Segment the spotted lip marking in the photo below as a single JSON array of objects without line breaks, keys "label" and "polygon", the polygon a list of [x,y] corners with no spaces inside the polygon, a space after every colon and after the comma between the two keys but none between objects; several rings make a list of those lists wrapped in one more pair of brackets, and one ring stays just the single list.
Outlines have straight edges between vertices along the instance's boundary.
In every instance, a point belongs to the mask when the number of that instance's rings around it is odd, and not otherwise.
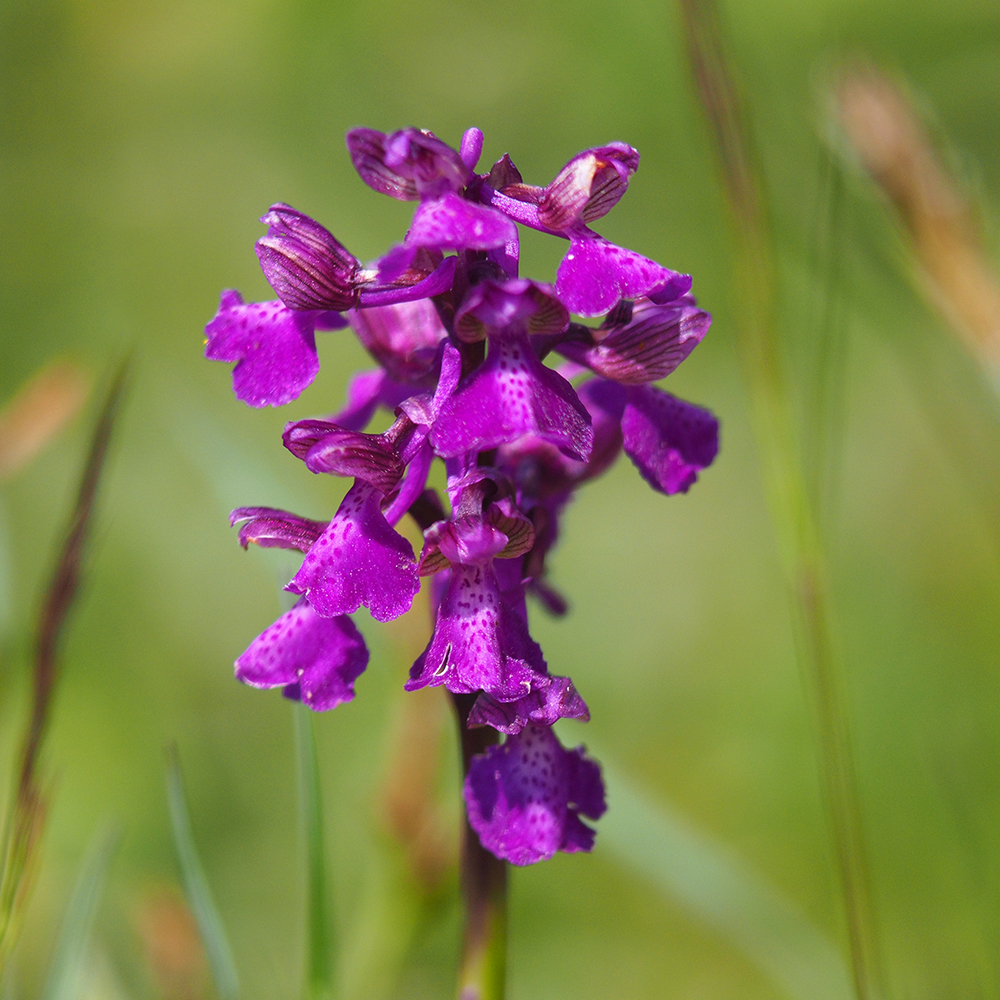
[{"label": "spotted lip marking", "polygon": [[450,659],[453,647],[453,645],[450,641],[446,646],[440,666],[434,671],[433,677],[438,677],[443,676],[447,671],[450,664]]}]

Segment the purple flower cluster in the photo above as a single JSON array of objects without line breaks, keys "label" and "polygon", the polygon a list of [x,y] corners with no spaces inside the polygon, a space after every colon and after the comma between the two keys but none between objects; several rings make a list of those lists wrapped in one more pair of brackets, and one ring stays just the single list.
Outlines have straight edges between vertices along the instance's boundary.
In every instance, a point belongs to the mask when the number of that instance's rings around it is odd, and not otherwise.
[{"label": "purple flower cluster", "polygon": [[[345,407],[332,417],[289,423],[283,445],[313,472],[354,478],[332,521],[319,522],[267,507],[234,510],[240,543],[299,550],[305,559],[286,589],[300,597],[294,607],[260,635],[236,662],[236,677],[256,687],[276,687],[318,711],[353,699],[354,682],[367,666],[368,649],[349,616],[363,606],[384,622],[408,611],[423,577],[430,577],[436,620],[430,643],[411,668],[407,690],[440,685],[468,701],[468,726],[491,726],[507,739],[471,761],[464,790],[470,823],[488,851],[517,865],[531,864],[561,851],[590,850],[595,832],[579,818],[597,819],[606,808],[600,770],[582,749],[565,750],[551,728],[559,718],[589,719],[588,708],[568,678],[552,675],[528,627],[526,596],[529,591],[556,615],[566,604],[545,580],[545,558],[557,540],[560,515],[577,487],[606,470],[623,449],[652,488],[666,495],[686,491],[717,453],[718,424],[713,415],[652,385],[673,371],[703,337],[711,320],[690,295],[691,279],[604,239],[589,227],[623,197],[640,156],[620,142],[579,153],[544,188],[526,184],[508,155],[476,174],[483,134],[470,128],[457,152],[429,132],[408,128],[387,135],[367,128],[349,132],[346,145],[361,179],[379,193],[419,203],[403,242],[366,267],[318,223],[285,204],[274,205],[261,221],[269,227],[255,249],[278,300],[247,305],[236,291],[224,291],[218,313],[207,327],[206,357],[234,363],[235,395],[252,406],[282,405],[295,399],[318,373],[315,331],[350,326],[379,366],[353,377]],[[553,286],[519,277],[518,223],[569,241]],[[419,558],[394,526],[409,512],[425,531]],[[434,458],[445,462],[448,511],[426,482]],[[380,406],[396,416],[384,434],[364,431]],[[570,316],[604,317],[596,327],[576,322]],[[556,368],[543,362],[553,351],[563,359]]]}]

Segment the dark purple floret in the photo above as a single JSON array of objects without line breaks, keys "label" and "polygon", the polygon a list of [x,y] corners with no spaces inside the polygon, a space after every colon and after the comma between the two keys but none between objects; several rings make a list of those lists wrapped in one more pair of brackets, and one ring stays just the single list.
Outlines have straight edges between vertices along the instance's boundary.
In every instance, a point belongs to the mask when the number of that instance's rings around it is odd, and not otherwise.
[{"label": "dark purple floret", "polygon": [[596,832],[581,821],[580,815],[596,820],[605,812],[604,789],[598,764],[586,756],[582,747],[569,751],[564,749],[550,727],[531,724],[517,735],[509,736],[502,746],[491,747],[485,755],[474,758],[467,775],[464,790],[470,823],[487,849],[510,863],[523,866],[551,858],[557,852],[591,851]]},{"label": "dark purple floret", "polygon": [[285,203],[274,204],[260,221],[269,226],[268,233],[257,241],[255,248],[267,279],[281,300],[290,308],[300,310],[347,310],[357,302],[357,278],[361,264],[323,226]]}]

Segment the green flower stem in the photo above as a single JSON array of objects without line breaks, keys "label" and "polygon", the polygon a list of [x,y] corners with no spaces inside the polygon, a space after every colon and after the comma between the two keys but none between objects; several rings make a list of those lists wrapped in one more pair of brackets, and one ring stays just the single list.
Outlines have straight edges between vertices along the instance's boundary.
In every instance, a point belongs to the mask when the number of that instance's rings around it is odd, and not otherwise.
[{"label": "green flower stem", "polygon": [[[460,1000],[502,1000],[505,994],[507,919],[507,864],[482,847],[478,837],[469,824],[463,810],[463,830],[461,864],[461,891],[465,908],[465,916],[457,995]],[[476,695],[452,695],[460,734],[463,766],[463,775],[467,774],[472,757],[483,752],[498,740],[498,734],[488,726],[470,730],[466,723]]]}]

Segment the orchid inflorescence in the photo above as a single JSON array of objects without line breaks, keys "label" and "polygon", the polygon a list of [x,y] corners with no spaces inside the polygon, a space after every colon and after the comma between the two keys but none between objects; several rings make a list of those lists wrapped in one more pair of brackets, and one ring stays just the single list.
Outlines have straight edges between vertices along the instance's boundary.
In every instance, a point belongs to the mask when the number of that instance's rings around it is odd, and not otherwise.
[{"label": "orchid inflorescence", "polygon": [[[528,628],[527,593],[557,616],[567,604],[545,579],[545,559],[558,538],[559,518],[577,487],[606,470],[623,449],[652,488],[664,494],[685,492],[717,454],[719,425],[712,414],[650,384],[670,374],[703,338],[711,320],[690,295],[691,279],[604,239],[589,227],[619,202],[638,166],[639,154],[623,142],[587,150],[573,157],[546,188],[526,184],[507,154],[482,175],[475,172],[484,141],[479,129],[468,129],[457,152],[427,131],[408,128],[387,135],[367,128],[348,132],[347,147],[361,179],[381,194],[419,203],[404,241],[365,267],[320,224],[285,204],[275,204],[261,221],[269,227],[255,248],[277,301],[247,304],[236,291],[223,292],[218,313],[208,325],[206,357],[232,363],[235,394],[251,406],[281,406],[297,398],[318,373],[315,331],[351,327],[380,367],[353,376],[345,407],[331,417],[288,423],[283,444],[313,472],[353,477],[354,482],[329,523],[262,506],[233,510],[241,543],[299,550],[305,558],[286,589],[300,598],[236,660],[236,677],[253,687],[274,688],[320,712],[350,700],[369,658],[363,637],[349,616],[363,606],[380,622],[408,611],[425,575],[429,577],[436,622],[430,642],[411,668],[406,690],[442,685],[452,694],[468,727],[491,727],[507,739],[472,759],[463,785],[469,820],[486,850],[517,865],[531,864],[561,851],[591,850],[595,833],[579,817],[597,818],[606,810],[600,769],[582,748],[565,750],[551,728],[559,718],[589,719],[588,708],[568,678],[552,675]],[[553,287],[520,277],[518,223],[569,241]],[[424,531],[420,558],[395,526],[409,512]],[[445,462],[448,510],[426,482],[435,457]],[[364,432],[380,406],[396,416],[385,433]],[[571,315],[604,318],[596,327],[571,320]],[[553,352],[563,359],[557,368],[542,363]]]}]

